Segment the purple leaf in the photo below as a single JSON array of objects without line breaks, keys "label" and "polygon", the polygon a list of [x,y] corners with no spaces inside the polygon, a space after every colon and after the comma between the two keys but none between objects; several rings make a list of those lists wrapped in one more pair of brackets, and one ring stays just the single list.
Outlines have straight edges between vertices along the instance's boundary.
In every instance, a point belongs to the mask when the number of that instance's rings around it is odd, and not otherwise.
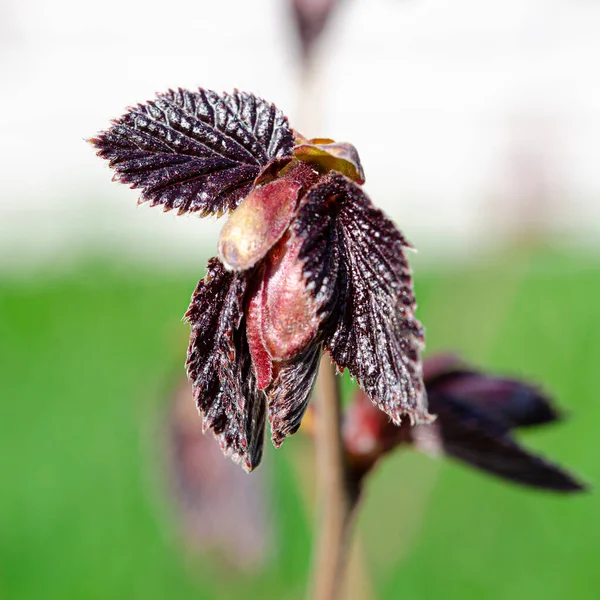
[{"label": "purple leaf", "polygon": [[538,387],[516,379],[497,377],[481,373],[466,367],[461,362],[453,361],[433,377],[426,377],[428,387],[435,388],[435,392],[462,398],[484,409],[488,413],[506,422],[511,427],[526,427],[554,422],[560,419],[560,414]]},{"label": "purple leaf", "polygon": [[523,485],[556,491],[572,492],[581,490],[585,487],[567,472],[538,456],[530,452],[513,440],[507,427],[476,406],[447,395],[441,396],[430,392],[430,408],[438,417],[438,427],[444,451],[448,454],[477,468]]},{"label": "purple leaf", "polygon": [[186,315],[192,329],[186,364],[189,378],[193,385],[194,398],[203,416],[204,429],[211,428],[225,453],[231,453],[234,460],[243,460],[244,467],[250,472],[259,464],[262,454],[266,413],[266,396],[258,388],[251,361],[243,320],[243,304],[246,287],[245,277],[227,272],[217,258],[209,260],[206,278],[199,282]]},{"label": "purple leaf", "polygon": [[[398,427],[389,421],[371,402],[363,391],[357,391],[354,401],[344,415],[343,433],[345,445],[354,475],[359,481],[369,472],[381,457],[403,444],[412,443],[417,449],[428,452],[439,450],[475,468],[523,485],[555,491],[570,492],[582,490],[586,487],[566,471],[531,452],[514,439],[511,428],[522,425],[508,418],[512,411],[504,412],[498,408],[514,406],[517,398],[517,405],[522,406],[521,398],[528,397],[533,386],[525,382],[503,379],[470,370],[454,357],[438,355],[424,360],[425,381],[430,411],[438,417],[433,424],[410,427],[405,423]],[[542,405],[552,409],[550,402],[545,399]],[[512,385],[498,387],[498,382],[508,382]],[[534,406],[535,402],[526,401],[524,406]],[[529,418],[526,424],[533,424]]]},{"label": "purple leaf", "polygon": [[298,430],[307,407],[309,398],[317,375],[322,349],[320,343],[308,347],[304,353],[287,363],[278,363],[276,367],[278,371],[272,385],[267,392],[268,398],[268,410],[272,433],[272,440],[275,446],[279,447],[287,436],[291,435]]},{"label": "purple leaf", "polygon": [[423,329],[414,316],[415,304],[411,275],[404,251],[409,245],[395,226],[369,199],[357,185],[339,173],[331,173],[311,188],[301,203],[298,216],[292,226],[297,237],[303,241],[299,257],[304,263],[305,275],[319,307],[326,317],[323,328],[325,344],[333,359],[341,369],[347,368],[376,405],[398,425],[405,414],[414,422],[426,422],[430,419],[426,408],[419,353],[423,343]]},{"label": "purple leaf", "polygon": [[536,387],[526,382],[498,377],[479,372],[463,365],[458,359],[441,356],[425,361],[426,383],[430,409],[438,417],[435,424],[442,446],[447,454],[482,470],[521,484],[556,491],[576,491],[584,489],[583,485],[566,471],[527,450],[513,438],[512,429],[519,427],[543,424],[558,419],[558,413],[549,400],[542,395]]},{"label": "purple leaf", "polygon": [[249,192],[256,177],[270,161],[291,155],[293,137],[286,118],[275,106],[248,93],[218,94],[213,91],[200,89],[196,93],[180,89],[157,95],[156,99],[129,109],[123,116],[113,122],[110,128],[91,140],[98,150],[98,155],[108,160],[111,167],[115,169],[115,179],[142,190],[140,201],[163,206],[165,210],[178,209],[179,214],[198,211],[201,216],[226,212],[234,209]]}]

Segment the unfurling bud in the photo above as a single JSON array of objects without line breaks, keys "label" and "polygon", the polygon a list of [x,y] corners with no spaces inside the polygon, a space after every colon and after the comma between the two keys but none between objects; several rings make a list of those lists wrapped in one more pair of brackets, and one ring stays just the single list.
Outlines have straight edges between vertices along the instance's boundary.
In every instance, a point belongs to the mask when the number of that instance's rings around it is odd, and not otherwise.
[{"label": "unfurling bud", "polygon": [[318,138],[307,140],[301,137],[297,137],[293,153],[298,160],[309,163],[328,171],[337,171],[341,173],[361,185],[365,183],[365,177],[364,173],[357,150],[352,144],[343,142],[336,142],[328,138]]},{"label": "unfurling bud", "polygon": [[201,88],[195,91],[171,90],[130,109],[91,141],[114,170],[116,179],[140,190],[140,200],[180,213],[196,213],[201,216],[230,214],[219,237],[218,256],[208,262],[206,276],[196,286],[186,316],[191,328],[186,367],[205,431],[211,429],[224,452],[250,472],[260,465],[267,419],[271,426],[271,438],[276,447],[297,430],[305,412],[324,348],[341,371],[347,369],[381,412],[398,423],[404,415],[415,421],[428,421],[421,371],[422,329],[415,316],[416,305],[406,251],[408,243],[392,221],[376,207],[360,186],[366,179],[355,147],[323,138],[307,139],[293,130],[284,114],[269,102],[245,92],[221,93]]},{"label": "unfurling bud", "polygon": [[356,393],[354,401],[344,415],[343,429],[344,443],[353,477],[359,481],[370,471],[380,458],[400,445],[411,444],[417,449],[433,455],[445,454],[483,471],[519,484],[559,492],[576,492],[585,489],[584,485],[568,472],[540,457],[518,443],[514,435],[514,430],[521,427],[544,424],[559,419],[558,413],[550,401],[535,387],[523,381],[492,376],[466,366],[452,355],[438,355],[424,361],[424,377],[430,409],[438,417],[434,424],[410,427],[406,424],[397,427],[376,407],[362,390]]},{"label": "unfurling bud", "polygon": [[298,257],[300,245],[299,240],[287,234],[267,255],[260,283],[253,292],[249,300],[247,315],[247,335],[259,389],[265,389],[270,383],[274,373],[273,362],[289,361],[299,355],[315,338],[320,322],[315,301],[307,288],[303,273],[303,266]]}]

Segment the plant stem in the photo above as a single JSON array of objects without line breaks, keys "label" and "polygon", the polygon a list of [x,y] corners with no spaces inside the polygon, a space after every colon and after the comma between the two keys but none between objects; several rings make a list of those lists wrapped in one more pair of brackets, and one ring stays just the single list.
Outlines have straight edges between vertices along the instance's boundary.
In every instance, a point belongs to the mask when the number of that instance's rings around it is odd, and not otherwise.
[{"label": "plant stem", "polygon": [[318,475],[319,513],[317,539],[313,561],[313,592],[310,598],[316,600],[334,600],[340,597],[343,589],[344,568],[350,539],[350,531],[353,521],[353,513],[359,498],[359,487],[350,479],[343,444],[341,426],[341,402],[339,382],[329,356],[324,354],[321,361],[317,387],[318,408],[316,423],[316,459]]}]

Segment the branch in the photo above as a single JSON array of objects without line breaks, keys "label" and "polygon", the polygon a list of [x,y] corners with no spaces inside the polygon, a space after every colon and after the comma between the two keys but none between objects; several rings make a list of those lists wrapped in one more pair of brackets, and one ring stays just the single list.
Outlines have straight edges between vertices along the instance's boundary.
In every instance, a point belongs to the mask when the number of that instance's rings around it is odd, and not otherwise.
[{"label": "branch", "polygon": [[343,575],[350,538],[350,530],[353,523],[353,514],[359,498],[359,487],[349,476],[341,432],[341,403],[339,382],[329,356],[324,354],[321,360],[319,376],[317,382],[318,409],[316,423],[316,457],[319,491],[319,510],[318,537],[313,560],[313,593],[310,598],[316,600],[334,600],[339,597],[343,589]]}]

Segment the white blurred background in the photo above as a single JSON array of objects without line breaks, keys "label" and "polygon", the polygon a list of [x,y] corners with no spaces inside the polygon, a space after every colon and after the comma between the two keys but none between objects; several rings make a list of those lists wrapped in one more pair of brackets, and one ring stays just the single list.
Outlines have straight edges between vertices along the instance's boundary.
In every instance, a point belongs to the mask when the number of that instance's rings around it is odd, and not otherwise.
[{"label": "white blurred background", "polygon": [[342,0],[317,47],[311,74],[303,74],[288,0],[157,1],[113,0],[91,3],[68,0],[3,0],[0,7],[0,268],[15,271],[71,261],[82,254],[112,252],[157,264],[196,265],[215,244],[217,224],[136,206],[137,192],[112,183],[109,169],[84,142],[130,106],[170,87],[207,87],[219,91],[237,88],[256,93],[276,103],[303,134],[353,142],[359,148],[367,177],[366,190],[393,217],[426,257],[474,257],[513,236],[545,231],[571,247],[597,248],[600,230],[600,33],[600,4],[591,0],[453,0]]}]

